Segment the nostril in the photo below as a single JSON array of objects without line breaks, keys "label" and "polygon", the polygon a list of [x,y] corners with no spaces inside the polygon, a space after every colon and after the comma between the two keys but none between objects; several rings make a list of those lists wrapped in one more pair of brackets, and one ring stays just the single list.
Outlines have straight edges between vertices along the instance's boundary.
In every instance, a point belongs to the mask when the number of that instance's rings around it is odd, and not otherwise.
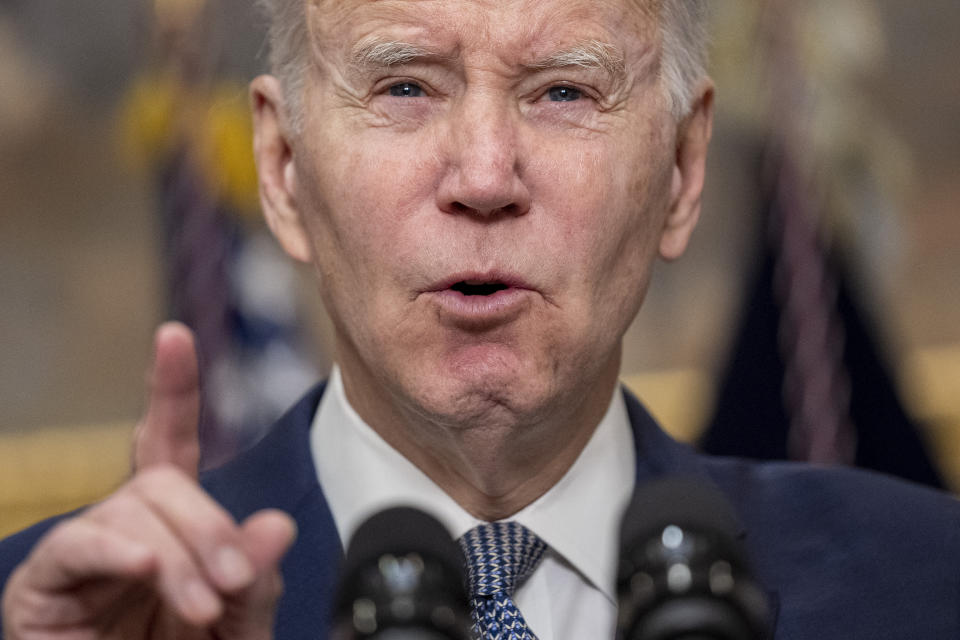
[{"label": "nostril", "polygon": [[470,206],[458,201],[450,202],[449,208],[452,213],[485,216],[505,216],[509,217],[521,214],[519,206],[515,203],[511,203],[504,206],[488,209],[480,209]]}]

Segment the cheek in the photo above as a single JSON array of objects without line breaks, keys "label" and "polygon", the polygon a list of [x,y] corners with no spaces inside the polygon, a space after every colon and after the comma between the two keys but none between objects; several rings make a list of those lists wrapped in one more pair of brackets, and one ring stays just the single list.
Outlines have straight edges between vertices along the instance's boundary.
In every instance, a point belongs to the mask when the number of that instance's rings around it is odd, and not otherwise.
[{"label": "cheek", "polygon": [[615,146],[594,145],[578,147],[574,160],[543,163],[538,174],[538,184],[546,216],[552,218],[556,246],[564,248],[564,254],[576,258],[576,269],[584,284],[597,288],[631,263],[642,263],[652,247],[657,245],[656,222],[660,215],[659,179],[653,175],[652,168],[636,150]]},{"label": "cheek", "polygon": [[568,147],[541,145],[542,150],[526,168],[524,179],[531,187],[536,215],[542,215],[548,224],[539,224],[542,228],[556,234],[556,245],[578,252],[578,260],[591,255],[591,240],[602,225],[602,219],[615,212],[613,197],[617,192],[616,185],[620,182],[617,165],[610,150],[598,144]]},{"label": "cheek", "polygon": [[323,261],[322,250],[331,251],[338,257],[338,268],[347,267],[357,277],[364,273],[372,281],[383,279],[384,262],[389,258],[393,270],[404,263],[403,251],[411,249],[411,243],[405,241],[405,235],[410,233],[409,217],[416,211],[430,190],[430,171],[420,159],[399,154],[393,145],[378,144],[378,140],[346,140],[347,136],[331,134],[323,137],[329,141],[323,150],[312,152],[308,173],[310,202],[307,208],[317,224],[313,236],[323,249],[318,248],[318,260]]},{"label": "cheek", "polygon": [[[619,149],[621,161],[617,163],[617,184],[613,187],[621,200],[618,210],[622,212],[618,220],[609,222],[610,228],[604,238],[613,245],[606,252],[612,260],[622,255],[627,277],[636,277],[639,271],[648,272],[655,257],[668,209],[672,170],[670,144],[664,128],[654,127],[637,133],[629,139],[636,141],[633,146],[624,146]],[[645,279],[645,274],[641,274],[641,279]]]},{"label": "cheek", "polygon": [[565,185],[560,196],[565,205],[556,209],[564,213],[557,217],[555,244],[563,250],[565,268],[570,270],[571,284],[568,310],[576,325],[593,336],[593,340],[606,343],[618,338],[630,323],[640,307],[655,257],[665,212],[670,173],[650,159],[664,156],[658,141],[632,136],[631,140],[642,140],[637,146],[613,145],[579,150],[577,163],[557,164],[552,173],[546,171],[543,188],[546,193],[557,192],[557,185]]}]

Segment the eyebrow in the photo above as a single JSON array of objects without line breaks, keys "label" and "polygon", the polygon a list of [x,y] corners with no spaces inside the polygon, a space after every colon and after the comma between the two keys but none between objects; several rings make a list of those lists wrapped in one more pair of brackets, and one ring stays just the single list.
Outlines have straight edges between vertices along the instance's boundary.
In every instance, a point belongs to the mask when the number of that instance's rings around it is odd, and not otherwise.
[{"label": "eyebrow", "polygon": [[407,64],[427,58],[446,58],[450,57],[428,48],[406,42],[387,40],[374,36],[362,39],[352,48],[350,59],[352,66],[362,70],[397,66]]},{"label": "eyebrow", "polygon": [[624,56],[619,47],[596,40],[590,40],[553,53],[526,66],[533,69],[542,70],[558,68],[577,67],[602,70],[614,77],[624,76],[626,70]]},{"label": "eyebrow", "polygon": [[[621,77],[625,74],[624,56],[618,47],[598,40],[589,40],[558,51],[524,66],[530,69],[541,70],[575,67],[601,70],[616,78]],[[453,56],[440,53],[436,50],[406,42],[390,40],[372,36],[361,40],[352,48],[350,58],[351,65],[358,69],[365,70],[403,65],[426,59],[451,59]]]}]

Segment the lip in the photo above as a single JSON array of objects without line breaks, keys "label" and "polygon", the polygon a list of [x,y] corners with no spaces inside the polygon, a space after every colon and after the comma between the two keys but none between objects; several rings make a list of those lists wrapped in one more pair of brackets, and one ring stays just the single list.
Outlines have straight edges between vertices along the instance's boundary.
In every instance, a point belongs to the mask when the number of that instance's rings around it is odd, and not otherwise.
[{"label": "lip", "polygon": [[487,272],[467,271],[459,273],[446,277],[427,288],[426,292],[435,293],[451,290],[453,286],[460,282],[497,282],[508,287],[504,291],[512,289],[525,290],[535,290],[519,275],[492,270]]},{"label": "lip", "polygon": [[[442,323],[470,330],[481,330],[508,323],[513,320],[529,307],[536,290],[520,277],[514,274],[491,271],[487,272],[465,272],[446,277],[431,286],[423,292],[437,308]],[[506,287],[488,295],[467,295],[451,288],[459,282],[498,283]]]}]

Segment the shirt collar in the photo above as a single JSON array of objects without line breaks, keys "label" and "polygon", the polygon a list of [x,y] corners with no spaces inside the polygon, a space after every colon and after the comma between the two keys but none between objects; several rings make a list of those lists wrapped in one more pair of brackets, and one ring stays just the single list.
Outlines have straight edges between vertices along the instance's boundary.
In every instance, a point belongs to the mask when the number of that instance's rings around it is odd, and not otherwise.
[{"label": "shirt collar", "polygon": [[[614,602],[620,518],[633,490],[636,463],[631,429],[622,393],[616,390],[607,411],[587,445],[562,479],[542,496],[509,519],[519,522],[536,534],[587,580]],[[335,366],[315,416],[311,436],[311,448],[319,480],[329,505],[341,539],[345,545],[362,521],[378,511],[396,505],[412,506],[435,515],[456,539],[481,522],[465,510],[418,468],[382,439],[351,407],[346,397],[339,369]]]}]

